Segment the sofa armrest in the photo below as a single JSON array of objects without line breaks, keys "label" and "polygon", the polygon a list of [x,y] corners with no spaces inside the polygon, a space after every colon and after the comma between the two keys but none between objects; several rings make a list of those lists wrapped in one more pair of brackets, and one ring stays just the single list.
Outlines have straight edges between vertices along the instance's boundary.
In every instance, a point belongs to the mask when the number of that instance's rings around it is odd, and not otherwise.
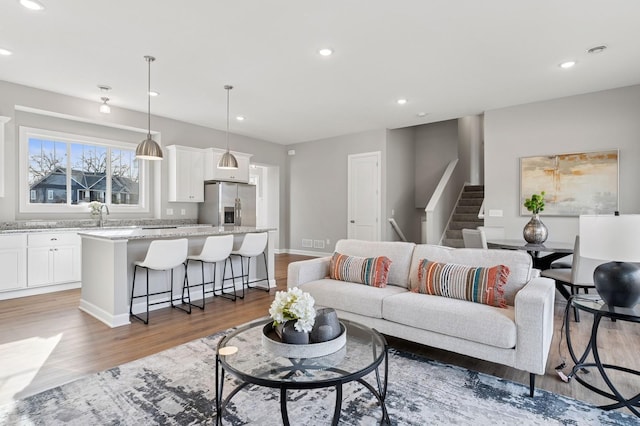
[{"label": "sofa armrest", "polygon": [[323,279],[329,275],[329,265],[331,257],[324,257],[294,262],[293,262],[288,265],[287,288],[296,287],[307,282]]},{"label": "sofa armrest", "polygon": [[554,281],[546,278],[534,278],[516,294],[515,303],[515,318],[517,330],[516,353],[516,367],[534,374],[544,374],[554,329],[554,311],[555,289]]}]

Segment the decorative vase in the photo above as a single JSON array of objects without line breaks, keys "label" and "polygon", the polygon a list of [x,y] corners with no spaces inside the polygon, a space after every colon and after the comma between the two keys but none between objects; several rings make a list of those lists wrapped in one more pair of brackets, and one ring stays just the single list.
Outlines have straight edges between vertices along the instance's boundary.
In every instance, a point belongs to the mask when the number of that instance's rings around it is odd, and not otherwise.
[{"label": "decorative vase", "polygon": [[548,235],[548,229],[542,222],[539,218],[539,214],[534,214],[530,220],[525,226],[523,230],[523,236],[525,240],[529,243],[534,244],[542,244],[547,239]]},{"label": "decorative vase", "polygon": [[310,336],[311,342],[316,343],[332,340],[339,336],[341,332],[341,328],[337,314],[333,308],[317,309],[314,325]]},{"label": "decorative vase", "polygon": [[[280,332],[278,333],[281,339],[282,343],[301,345],[305,344],[309,344],[310,340],[310,332],[300,332],[295,329],[295,325],[296,321],[287,321],[287,322],[277,327],[281,327]],[[278,328],[276,328],[276,332],[278,332]]]}]

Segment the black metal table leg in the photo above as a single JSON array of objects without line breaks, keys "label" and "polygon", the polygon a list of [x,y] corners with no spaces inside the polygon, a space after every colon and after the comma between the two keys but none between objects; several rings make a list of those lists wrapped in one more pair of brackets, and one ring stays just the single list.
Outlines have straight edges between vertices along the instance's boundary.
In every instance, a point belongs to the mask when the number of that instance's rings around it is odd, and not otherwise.
[{"label": "black metal table leg", "polygon": [[287,391],[286,387],[282,387],[280,390],[280,398],[281,414],[284,426],[290,426],[287,409]]}]

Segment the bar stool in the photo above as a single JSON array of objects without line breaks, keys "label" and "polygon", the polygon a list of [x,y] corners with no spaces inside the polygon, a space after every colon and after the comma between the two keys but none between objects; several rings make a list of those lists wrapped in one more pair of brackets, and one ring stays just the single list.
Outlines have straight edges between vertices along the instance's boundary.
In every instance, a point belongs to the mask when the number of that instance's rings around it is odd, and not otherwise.
[{"label": "bar stool", "polygon": [[[242,296],[239,297],[243,300],[245,292],[245,288],[258,288],[250,285],[261,281],[267,281],[267,286],[264,290],[269,292],[269,279],[267,261],[265,250],[267,245],[268,238],[268,234],[266,233],[247,233],[245,236],[239,249],[231,251],[231,255],[240,257],[242,286]],[[265,264],[266,278],[249,281],[251,257],[258,257],[261,253],[263,255]],[[244,259],[247,259],[247,269],[245,275],[244,266]]]},{"label": "bar stool", "polygon": [[[186,260],[188,251],[188,240],[184,238],[183,239],[165,240],[155,240],[150,243],[146,256],[144,260],[134,262],[134,271],[130,305],[130,315],[147,324],[149,320],[149,306],[164,303],[167,301],[150,302],[150,296],[152,296],[169,293],[170,302],[172,307],[180,309],[190,314],[191,310],[189,291],[189,286],[186,287],[187,293],[187,303],[188,309],[173,304],[173,269],[181,265],[185,266],[185,272],[181,300],[184,305],[185,301],[184,293],[185,289],[184,284],[187,280]],[[162,271],[170,270],[171,282],[171,289],[152,293],[149,292],[149,270]],[[146,293],[134,297],[135,291],[136,273],[138,268],[142,268],[146,269]],[[138,298],[146,298],[146,320],[133,313],[133,301]]]},{"label": "bar stool", "polygon": [[[205,293],[212,293],[216,295],[215,291],[217,262],[225,261],[224,266],[222,280],[221,293],[220,295],[231,300],[235,301],[236,297],[235,292],[228,294],[223,291],[225,290],[224,283],[225,279],[226,265],[233,247],[233,234],[228,235],[214,236],[207,237],[200,254],[187,256],[186,264],[188,268],[190,260],[200,262],[202,275],[202,284],[190,284],[187,280],[184,285],[189,288],[198,286],[202,286],[202,305],[190,303],[189,305],[204,309],[205,305]],[[204,264],[213,264],[213,273],[211,281],[205,283]],[[212,291],[205,291],[205,284],[213,284]],[[233,267],[232,269],[232,278],[233,276]]]}]

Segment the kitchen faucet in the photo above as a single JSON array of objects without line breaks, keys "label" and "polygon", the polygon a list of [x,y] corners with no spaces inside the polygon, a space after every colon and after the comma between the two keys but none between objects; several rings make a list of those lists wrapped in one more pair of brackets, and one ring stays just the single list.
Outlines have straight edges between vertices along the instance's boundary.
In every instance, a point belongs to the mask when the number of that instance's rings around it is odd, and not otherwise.
[{"label": "kitchen faucet", "polygon": [[106,209],[106,214],[108,215],[110,214],[108,206],[106,204],[102,204],[100,207],[99,222],[99,227],[103,227],[104,225],[105,220],[103,216],[103,209]]}]

